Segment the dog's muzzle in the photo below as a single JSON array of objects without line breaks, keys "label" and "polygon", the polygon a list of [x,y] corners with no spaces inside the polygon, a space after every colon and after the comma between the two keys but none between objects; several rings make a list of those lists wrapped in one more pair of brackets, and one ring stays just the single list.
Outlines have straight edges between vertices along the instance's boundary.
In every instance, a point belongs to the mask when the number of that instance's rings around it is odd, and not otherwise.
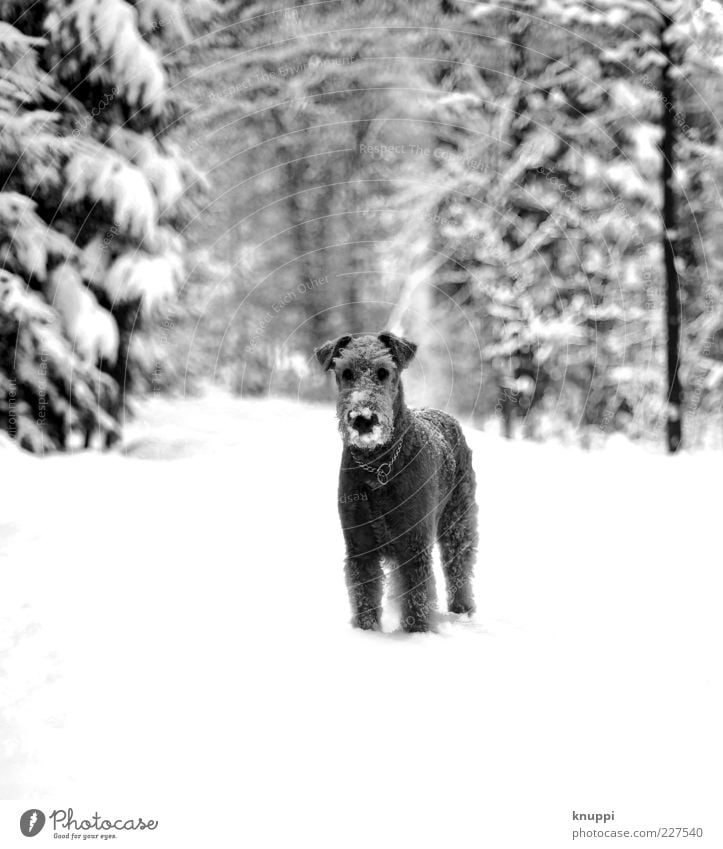
[{"label": "dog's muzzle", "polygon": [[351,428],[361,436],[371,433],[373,429],[379,422],[377,414],[366,411],[362,412],[352,411],[348,414]]}]

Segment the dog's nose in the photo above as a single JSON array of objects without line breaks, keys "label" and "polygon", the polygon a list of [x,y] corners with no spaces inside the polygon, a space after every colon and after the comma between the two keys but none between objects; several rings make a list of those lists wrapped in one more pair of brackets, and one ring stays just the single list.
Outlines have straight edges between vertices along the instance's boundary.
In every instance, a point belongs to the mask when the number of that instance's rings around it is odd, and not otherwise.
[{"label": "dog's nose", "polygon": [[369,433],[378,422],[378,417],[374,412],[369,415],[357,414],[350,414],[352,428],[361,435]]}]

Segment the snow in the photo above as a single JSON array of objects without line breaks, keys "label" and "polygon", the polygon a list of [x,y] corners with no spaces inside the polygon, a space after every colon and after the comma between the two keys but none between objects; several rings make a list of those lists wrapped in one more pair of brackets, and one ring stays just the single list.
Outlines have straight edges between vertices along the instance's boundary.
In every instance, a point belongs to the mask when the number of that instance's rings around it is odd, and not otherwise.
[{"label": "snow", "polygon": [[[721,726],[720,507],[715,488],[723,470],[721,455],[654,456],[624,443],[592,453],[513,442],[469,430],[478,475],[482,541],[477,572],[478,615],[471,622],[440,614],[437,634],[403,635],[388,614],[383,635],[350,629],[335,501],[340,445],[332,408],[277,400],[236,400],[212,390],[199,399],[150,400],[127,430],[126,455],[90,453],[41,459],[19,455],[3,440],[0,455],[6,483],[0,497],[0,550],[5,574],[0,635],[0,753],[0,796],[43,808],[72,806],[78,812],[157,817],[162,825],[145,844],[157,847],[438,847],[459,844],[500,848],[571,846],[572,811],[615,811],[616,828],[700,825],[699,847],[721,846],[720,798]],[[21,845],[14,817],[10,837],[2,817],[1,845]],[[140,835],[122,835],[127,847]]]},{"label": "snow", "polygon": [[89,77],[102,85],[107,83],[110,69],[110,78],[119,81],[122,94],[129,105],[147,109],[156,114],[160,113],[163,107],[166,93],[166,79],[161,59],[143,39],[137,29],[138,16],[136,10],[123,0],[73,0],[65,7],[59,2],[52,3],[44,25],[48,32],[56,31],[56,38],[68,55],[78,48],[83,57],[101,61],[89,73]]},{"label": "snow", "polygon": [[116,151],[125,157],[144,174],[155,193],[160,214],[168,213],[179,201],[184,191],[184,186],[180,171],[181,167],[180,157],[174,158],[161,154],[157,140],[153,137],[133,132],[124,127],[117,127],[109,137],[108,142]]},{"label": "snow", "polygon": [[100,306],[95,296],[83,283],[81,276],[68,262],[51,270],[45,290],[52,307],[56,309],[62,318],[66,331],[81,359],[91,365],[104,357],[110,364],[115,363],[117,357],[119,340],[119,331],[114,317]]},{"label": "snow", "polygon": [[5,315],[12,315],[18,322],[29,321],[52,322],[55,316],[53,311],[34,291],[30,290],[24,280],[4,269],[0,269],[0,307]]},{"label": "snow", "polygon": [[180,254],[169,251],[157,256],[150,255],[143,251],[129,251],[122,254],[114,261],[103,284],[113,304],[141,296],[143,300],[143,308],[146,313],[151,314],[159,309],[162,304],[169,301],[176,293],[182,273],[182,260]]},{"label": "snow", "polygon": [[69,161],[66,167],[66,188],[65,203],[70,204],[86,200],[107,203],[112,210],[115,225],[118,230],[125,230],[138,239],[147,239],[152,241],[156,234],[156,221],[158,217],[158,205],[148,179],[140,169],[128,163],[118,154],[106,147],[89,146]]},{"label": "snow", "polygon": [[[12,232],[10,243],[10,265],[18,264],[41,281],[46,279],[49,254],[57,254],[63,256],[72,255],[75,251],[73,243],[63,234],[53,232],[35,212],[36,204],[31,199],[16,192],[0,192],[0,225],[8,232]],[[11,262],[14,254],[17,263]]]}]

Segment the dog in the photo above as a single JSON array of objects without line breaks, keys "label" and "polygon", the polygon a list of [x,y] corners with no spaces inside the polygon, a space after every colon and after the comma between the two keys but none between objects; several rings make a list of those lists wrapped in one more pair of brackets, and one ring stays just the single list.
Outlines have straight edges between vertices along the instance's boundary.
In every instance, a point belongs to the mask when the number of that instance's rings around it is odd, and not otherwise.
[{"label": "dog", "polygon": [[457,614],[474,614],[473,572],[478,544],[476,486],[471,453],[458,422],[451,415],[435,409],[411,409],[406,406],[401,374],[415,356],[417,345],[388,331],[376,334],[343,335],[316,348],[314,353],[322,369],[334,372],[338,393],[337,416],[343,447],[340,473],[338,507],[346,548],[345,574],[354,627],[379,631],[384,584],[383,562],[391,564],[390,577],[401,608],[401,627],[408,632],[429,631],[437,600],[432,564],[433,545],[438,542],[446,584],[448,611]]}]

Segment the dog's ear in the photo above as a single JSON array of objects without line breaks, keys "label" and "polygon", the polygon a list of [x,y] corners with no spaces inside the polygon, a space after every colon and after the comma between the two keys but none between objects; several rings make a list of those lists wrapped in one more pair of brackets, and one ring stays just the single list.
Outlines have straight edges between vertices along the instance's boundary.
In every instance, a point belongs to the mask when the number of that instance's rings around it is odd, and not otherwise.
[{"label": "dog's ear", "polygon": [[314,350],[314,353],[320,365],[325,371],[332,368],[333,361],[339,354],[339,353],[352,339],[351,335],[344,335],[334,340],[329,340]]},{"label": "dog's ear", "polygon": [[411,362],[415,355],[418,345],[412,342],[387,331],[378,335],[378,339],[390,350],[394,361],[400,370],[405,368]]}]

